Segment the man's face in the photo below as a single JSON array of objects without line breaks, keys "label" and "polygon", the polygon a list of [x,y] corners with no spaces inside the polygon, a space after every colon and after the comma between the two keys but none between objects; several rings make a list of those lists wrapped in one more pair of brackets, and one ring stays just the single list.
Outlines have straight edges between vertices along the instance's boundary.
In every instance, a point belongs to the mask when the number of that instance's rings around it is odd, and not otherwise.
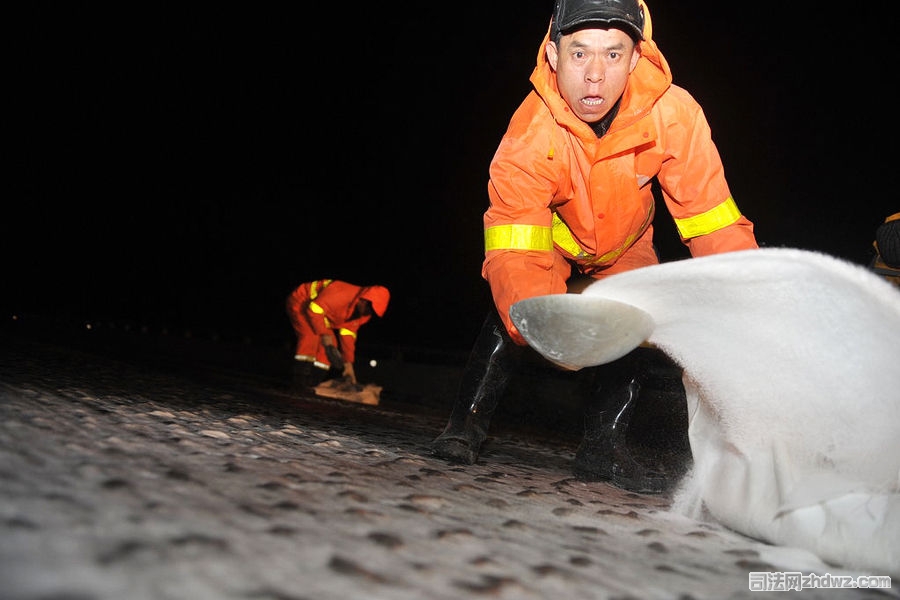
[{"label": "man's face", "polygon": [[374,313],[371,302],[367,299],[363,298],[359,298],[350,319],[354,319],[372,315]]},{"label": "man's face", "polygon": [[623,30],[612,29],[582,29],[561,37],[559,44],[549,41],[546,47],[546,54],[551,68],[556,72],[559,92],[575,114],[586,123],[595,123],[606,115],[623,93],[629,75],[636,65],[640,54],[633,40]]}]

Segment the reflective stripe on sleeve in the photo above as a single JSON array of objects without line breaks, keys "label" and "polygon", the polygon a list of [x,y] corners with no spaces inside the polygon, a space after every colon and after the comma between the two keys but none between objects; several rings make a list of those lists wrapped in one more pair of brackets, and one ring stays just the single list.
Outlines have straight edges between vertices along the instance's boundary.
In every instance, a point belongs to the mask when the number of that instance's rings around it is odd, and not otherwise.
[{"label": "reflective stripe on sleeve", "polygon": [[310,300],[309,306],[309,310],[314,313],[323,315],[323,318],[326,326],[330,328],[331,327],[331,323],[327,316],[324,316],[324,309],[315,302]]},{"label": "reflective stripe on sleeve", "polygon": [[674,220],[682,239],[689,239],[714,232],[734,223],[742,216],[732,197],[728,197],[725,201],[713,208],[703,213],[687,218]]},{"label": "reflective stripe on sleeve", "polygon": [[552,251],[553,247],[552,229],[550,227],[518,224],[509,224],[490,227],[485,230],[485,251],[500,250],[523,250]]},{"label": "reflective stripe on sleeve", "polygon": [[338,333],[342,336],[349,336],[355,339],[357,338],[357,336],[356,332],[354,332],[348,329],[344,328],[340,328]]},{"label": "reflective stripe on sleeve", "polygon": [[310,298],[313,299],[317,297],[321,290],[328,286],[333,280],[331,279],[325,279],[318,281],[314,281],[311,286],[310,293]]}]

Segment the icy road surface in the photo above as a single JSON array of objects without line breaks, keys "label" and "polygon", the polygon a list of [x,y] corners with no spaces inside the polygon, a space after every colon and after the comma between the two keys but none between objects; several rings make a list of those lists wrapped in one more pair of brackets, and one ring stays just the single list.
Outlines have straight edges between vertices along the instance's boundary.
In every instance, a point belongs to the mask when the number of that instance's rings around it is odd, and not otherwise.
[{"label": "icy road surface", "polygon": [[[443,425],[449,410],[427,410],[386,402],[375,408],[292,392],[286,380],[257,373],[252,366],[272,357],[245,347],[229,366],[202,364],[210,348],[168,350],[164,344],[66,344],[50,331],[34,336],[17,324],[0,339],[0,596],[5,600],[270,599],[274,600],[427,599],[764,598],[772,594],[749,591],[749,572],[835,572],[803,553],[778,550],[714,525],[668,515],[668,497],[631,494],[602,483],[582,483],[570,477],[570,464],[578,439],[549,431],[543,436],[507,428],[496,430],[478,465],[454,467],[430,455],[426,446]],[[862,590],[808,589],[789,593],[791,598],[887,598],[889,593]]]}]

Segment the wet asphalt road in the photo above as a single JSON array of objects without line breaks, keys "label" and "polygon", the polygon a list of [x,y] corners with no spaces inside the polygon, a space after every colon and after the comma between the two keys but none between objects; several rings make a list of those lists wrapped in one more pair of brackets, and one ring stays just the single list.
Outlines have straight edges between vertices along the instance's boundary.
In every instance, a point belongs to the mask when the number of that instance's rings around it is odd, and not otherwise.
[{"label": "wet asphalt road", "polygon": [[[749,592],[749,572],[793,570],[826,572],[806,554],[778,550],[722,528],[667,513],[669,497],[632,494],[605,484],[576,481],[569,472],[578,438],[564,413],[536,422],[499,422],[477,465],[455,467],[429,455],[427,445],[444,424],[456,369],[429,368],[423,381],[402,389],[387,384],[379,407],[319,398],[292,390],[281,351],[119,332],[62,333],[17,322],[3,330],[0,346],[0,598],[7,600],[167,599],[259,599],[660,598],[761,598],[775,592]],[[789,592],[797,598],[885,598],[882,592],[809,590]]]}]

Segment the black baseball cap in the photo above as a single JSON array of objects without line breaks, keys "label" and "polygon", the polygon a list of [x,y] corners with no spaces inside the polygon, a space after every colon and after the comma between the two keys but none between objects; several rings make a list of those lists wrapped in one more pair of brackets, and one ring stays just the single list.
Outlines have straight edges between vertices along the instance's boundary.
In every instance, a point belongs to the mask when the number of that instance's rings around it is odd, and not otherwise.
[{"label": "black baseball cap", "polygon": [[642,10],[637,0],[557,0],[553,13],[551,33],[551,39],[557,42],[560,36],[593,24],[621,29],[627,33],[635,40],[643,40],[643,29],[644,19]]}]

